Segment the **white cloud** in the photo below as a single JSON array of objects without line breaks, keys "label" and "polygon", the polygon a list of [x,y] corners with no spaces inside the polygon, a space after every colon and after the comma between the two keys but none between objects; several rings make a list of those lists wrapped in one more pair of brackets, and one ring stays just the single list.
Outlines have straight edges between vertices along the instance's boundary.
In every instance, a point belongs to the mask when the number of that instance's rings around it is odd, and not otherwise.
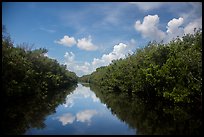
[{"label": "white cloud", "polygon": [[184,19],[181,17],[177,19],[175,18],[169,21],[166,28],[167,28],[167,32],[166,30],[167,34],[165,42],[166,41],[168,41],[173,40],[171,39],[178,37],[176,36],[182,37],[184,32],[183,28],[181,27],[182,23],[183,25]]},{"label": "white cloud", "polygon": [[61,116],[57,117],[57,118],[62,124],[64,126],[68,124],[72,124],[75,120],[76,118],[76,121],[80,122],[84,122],[82,123],[87,122],[89,125],[91,122],[91,118],[95,115],[99,113],[95,110],[90,110],[88,109],[77,113],[76,116],[71,114],[72,113],[66,113]]},{"label": "white cloud", "polygon": [[81,49],[89,51],[94,50],[98,49],[97,48],[92,42],[91,36],[90,36],[87,38],[78,39],[77,47],[79,47]]},{"label": "white cloud", "polygon": [[[166,43],[175,38],[178,36],[182,36],[185,33],[192,33],[194,32],[194,28],[202,28],[202,17],[190,22],[189,21],[187,25],[184,25],[185,20],[183,17],[175,18],[171,19],[167,24],[166,29],[167,30],[163,31],[158,28],[159,24],[159,16],[157,15],[147,15],[146,17],[145,15],[142,24],[140,20],[137,20],[135,24],[135,29],[141,33],[144,38],[148,38],[151,40],[155,40],[158,42],[162,41],[162,40]],[[132,38],[128,44],[129,45],[127,45],[123,43],[119,43],[119,44],[114,46],[112,51],[107,54],[103,54],[100,58],[94,58],[92,62],[79,62],[75,60],[75,54],[72,52],[66,52],[64,56],[65,60],[65,64],[69,70],[73,71],[74,72],[79,76],[86,75],[84,74],[89,74],[94,71],[99,67],[108,65],[113,61],[111,60],[116,60],[121,58],[125,58],[125,57],[128,53],[132,53],[131,49],[135,48],[136,41]],[[97,47],[94,46],[91,39],[91,35],[87,38],[83,38],[78,40],[77,46],[82,49],[89,50],[95,50]]]},{"label": "white cloud", "polygon": [[81,98],[90,98],[92,94],[95,94],[92,92],[90,92],[90,88],[88,87],[83,86],[80,84],[76,85],[78,86],[75,91],[73,95],[74,96]]},{"label": "white cloud", "polygon": [[77,103],[76,99],[87,98],[93,99],[91,100],[94,102],[99,102],[99,98],[97,98],[95,94],[92,92],[90,92],[90,88],[82,86],[81,84],[78,84],[78,86],[74,92],[68,95],[67,94],[66,101],[63,105],[63,106],[67,108],[68,107],[70,108],[74,106],[75,104],[76,101]]},{"label": "white cloud", "polygon": [[49,55],[47,54],[49,53],[44,53],[43,55],[44,57],[48,57],[48,58],[56,60],[56,58],[54,58]]},{"label": "white cloud", "polygon": [[83,122],[87,122],[90,123],[91,122],[91,118],[98,113],[97,112],[96,110],[85,110],[76,114],[77,121]]},{"label": "white cloud", "polygon": [[162,31],[158,29],[159,18],[158,15],[147,15],[149,16],[145,16],[142,23],[141,22],[140,20],[137,20],[135,24],[135,29],[140,32],[141,32],[143,37],[146,38],[150,38],[152,40],[160,41],[164,39],[165,35],[166,34]]},{"label": "white cloud", "polygon": [[75,54],[72,52],[66,52],[64,56],[65,60],[65,65],[66,65],[68,70],[75,72],[78,76],[82,76],[83,74],[87,74],[91,72],[91,68],[89,63],[88,62],[80,63],[75,60]]},{"label": "white cloud", "polygon": [[44,56],[47,57],[48,57],[48,53],[44,53]]},{"label": "white cloud", "polygon": [[135,5],[141,10],[145,11],[159,8],[162,4],[165,4],[161,2],[129,2],[130,4],[134,4]]},{"label": "white cloud", "polygon": [[90,92],[90,88],[85,87],[80,84],[78,84],[78,86],[76,90],[75,91],[75,95],[78,97],[87,98],[91,98],[93,102],[98,102],[99,100],[100,99],[96,97],[96,95],[92,92]]},{"label": "white cloud", "polygon": [[75,116],[74,116],[70,113],[65,113],[65,114],[59,117],[58,118],[60,122],[62,122],[63,127],[64,126],[68,124],[72,124],[74,121],[75,120]]},{"label": "white cloud", "polygon": [[93,69],[94,70],[99,67],[104,66],[106,66],[110,64],[112,60],[120,59],[121,58],[125,58],[125,57],[128,53],[132,54],[132,52],[130,48],[130,47],[123,43],[119,43],[119,44],[114,46],[113,51],[108,54],[104,54],[101,58],[102,59],[94,58],[94,59],[92,63]]},{"label": "white cloud", "polygon": [[68,106],[70,108],[74,106],[74,99],[72,95],[73,94],[69,94],[66,98],[66,103],[62,105],[67,108]]},{"label": "white cloud", "polygon": [[166,25],[167,30],[165,31],[159,30],[158,26],[159,24],[159,19],[158,15],[147,15],[149,16],[145,16],[142,23],[138,19],[135,24],[135,29],[141,33],[144,38],[148,38],[151,40],[155,40],[158,42],[162,41],[162,40],[166,43],[170,41],[174,38],[178,37],[182,37],[184,34],[189,33],[194,33],[194,28],[202,28],[202,17],[199,18],[189,22],[186,26],[183,25],[185,21],[186,20],[182,17],[177,18],[179,19],[174,18],[168,22],[167,27]]},{"label": "white cloud", "polygon": [[[131,49],[134,47],[130,46],[129,46],[123,43],[118,43],[120,44],[116,45],[113,47],[113,51],[107,54],[103,54],[101,58],[94,58],[92,62],[90,63],[88,62],[80,63],[76,61],[75,60],[75,54],[71,52],[66,52],[64,56],[65,60],[65,65],[67,65],[67,69],[74,72],[79,76],[86,75],[84,74],[89,74],[94,71],[97,70],[95,69],[102,66],[106,66],[109,65],[112,61],[113,60],[119,59],[121,58],[125,58],[127,54],[131,54],[133,53]],[[135,41],[134,40],[130,41],[135,43]]]},{"label": "white cloud", "polygon": [[[79,102],[77,101],[86,98],[92,99],[93,102],[99,102],[99,98],[96,97],[95,93],[94,93],[90,91],[90,87],[86,87],[81,85],[82,84],[78,84],[78,85],[75,91],[72,93],[68,95],[67,94],[66,101],[63,105],[65,107],[69,107],[69,108],[74,106],[75,102]],[[61,116],[55,118],[53,118],[58,120],[63,123],[61,124],[64,126],[68,124],[72,124],[75,120],[79,122],[87,122],[89,125],[91,121],[91,118],[95,115],[99,113],[95,110],[87,109],[86,110],[79,112],[75,115],[73,115],[70,113],[66,113]]]},{"label": "white cloud", "polygon": [[91,71],[90,67],[90,63],[86,62],[85,62],[81,65],[79,64],[75,66],[75,68],[78,72],[82,72],[87,74],[88,73]]},{"label": "white cloud", "polygon": [[65,35],[63,38],[57,41],[54,41],[55,43],[63,45],[69,47],[71,47],[76,44],[78,48],[82,49],[83,50],[89,51],[93,51],[98,49],[98,47],[93,44],[92,41],[91,36],[90,36],[87,38],[78,39],[77,42],[74,37],[72,37]]},{"label": "white cloud", "polygon": [[74,60],[75,56],[73,52],[66,52],[64,56],[68,62],[72,63]]},{"label": "white cloud", "polygon": [[76,41],[74,37],[70,37],[66,35],[64,37],[58,41],[56,41],[54,42],[65,46],[71,47],[76,44]]},{"label": "white cloud", "polygon": [[199,18],[193,21],[188,24],[187,25],[184,29],[184,33],[186,34],[189,33],[193,34],[194,32],[194,28],[198,28],[196,29],[201,28],[202,28],[202,18],[203,17]]},{"label": "white cloud", "polygon": [[169,21],[168,24],[167,29],[167,33],[173,33],[177,30],[180,25],[182,25],[183,21],[183,18],[180,17],[179,19],[175,19],[175,18]]},{"label": "white cloud", "polygon": [[95,94],[92,94],[91,97],[94,103],[95,102],[99,102],[99,98],[97,98]]}]

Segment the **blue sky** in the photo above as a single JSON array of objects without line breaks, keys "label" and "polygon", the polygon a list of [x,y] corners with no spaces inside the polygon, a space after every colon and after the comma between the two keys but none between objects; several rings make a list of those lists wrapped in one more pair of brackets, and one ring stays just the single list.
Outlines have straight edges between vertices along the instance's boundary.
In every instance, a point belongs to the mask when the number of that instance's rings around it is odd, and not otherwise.
[{"label": "blue sky", "polygon": [[181,36],[186,33],[193,33],[193,28],[202,28],[202,4],[194,2],[162,2],[96,2],[16,2],[2,2],[2,24],[6,26],[7,30],[10,34],[15,44],[20,44],[24,42],[31,44],[34,44],[34,48],[38,48],[43,47],[48,49],[48,53],[46,56],[53,58],[62,64],[66,64],[68,69],[74,72],[79,76],[93,72],[97,67],[109,65],[113,59],[125,58],[128,53],[132,54],[136,50],[146,45],[151,40],[168,42],[173,38],[177,36]]}]

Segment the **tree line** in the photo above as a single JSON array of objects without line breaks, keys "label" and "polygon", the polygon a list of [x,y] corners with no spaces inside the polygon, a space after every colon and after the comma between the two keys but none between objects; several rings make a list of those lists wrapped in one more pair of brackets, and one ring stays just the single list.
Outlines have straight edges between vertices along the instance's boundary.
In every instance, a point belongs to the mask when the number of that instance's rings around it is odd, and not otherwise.
[{"label": "tree line", "polygon": [[32,127],[35,128],[45,128],[44,120],[47,115],[55,112],[55,109],[59,104],[64,103],[67,94],[74,90],[77,85],[77,77],[75,73],[67,70],[65,65],[60,65],[57,61],[44,55],[49,51],[44,48],[34,49],[33,51],[31,46],[25,43],[17,45],[14,45],[11,39],[9,34],[6,32],[5,27],[2,27],[3,31],[2,32],[2,86],[1,99],[3,108],[2,113],[3,116],[1,124],[2,134],[24,134],[26,130]]},{"label": "tree line", "polygon": [[94,72],[89,75],[86,75],[79,78],[80,81],[85,82],[93,83],[111,92],[115,92],[132,94],[136,94],[142,98],[158,98],[162,100],[167,100],[173,103],[194,104],[201,109],[202,105],[202,90],[201,92],[202,84],[202,30],[198,30],[193,34],[185,34],[182,38],[178,38],[174,39],[167,44],[154,42],[150,42],[143,48],[136,50],[133,55],[128,55],[127,58],[123,59],[114,60],[110,65],[97,68]]},{"label": "tree line", "polygon": [[2,37],[2,92],[3,96],[6,102],[11,98],[21,98],[31,96],[38,96],[44,99],[55,89],[69,86],[69,85],[77,83],[77,77],[75,73],[67,70],[65,65],[61,65],[54,59],[48,58],[50,57],[45,56],[45,52],[46,54],[48,49],[42,48],[31,50],[29,46],[30,45],[22,44],[15,46],[14,45],[10,37],[3,26]]}]

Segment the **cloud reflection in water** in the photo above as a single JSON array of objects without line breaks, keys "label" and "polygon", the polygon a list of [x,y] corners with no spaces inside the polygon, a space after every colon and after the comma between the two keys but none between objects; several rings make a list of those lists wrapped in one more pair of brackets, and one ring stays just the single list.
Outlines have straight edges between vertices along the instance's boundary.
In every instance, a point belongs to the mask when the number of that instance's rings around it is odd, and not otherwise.
[{"label": "cloud reflection in water", "polygon": [[72,124],[75,120],[75,118],[77,122],[89,123],[88,124],[89,126],[91,122],[91,118],[98,113],[96,110],[83,110],[85,111],[81,111],[76,114],[76,116],[75,116],[70,113],[66,113],[59,117],[56,118],[62,123],[63,127],[64,126],[68,124]]},{"label": "cloud reflection in water", "polygon": [[60,120],[58,121],[62,122],[63,127],[64,126],[68,124],[72,124],[74,122],[75,118],[75,116],[74,116],[70,113],[66,113],[61,116],[57,118]]},{"label": "cloud reflection in water", "polygon": [[93,102],[99,102],[99,97],[98,99],[94,93],[90,91],[90,88],[82,86],[81,84],[78,84],[78,86],[74,92],[68,95],[67,95],[66,99],[66,103],[62,105],[65,105],[63,106],[67,108],[68,107],[70,108],[74,106],[75,103],[74,103],[76,99],[83,98],[91,98]]},{"label": "cloud reflection in water", "polygon": [[86,110],[81,112],[80,112],[76,114],[77,120],[77,121],[84,122],[91,122],[91,118],[98,113],[97,112],[96,110]]}]

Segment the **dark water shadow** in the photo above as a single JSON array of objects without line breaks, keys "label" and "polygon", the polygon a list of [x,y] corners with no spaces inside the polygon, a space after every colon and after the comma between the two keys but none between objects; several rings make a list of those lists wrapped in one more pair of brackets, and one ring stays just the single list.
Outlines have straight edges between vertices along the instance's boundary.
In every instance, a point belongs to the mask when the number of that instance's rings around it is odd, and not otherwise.
[{"label": "dark water shadow", "polygon": [[135,134],[150,135],[202,135],[202,110],[195,106],[194,108],[184,105],[176,105],[157,98],[152,99],[140,98],[136,95],[132,94],[132,95],[125,93],[110,91],[101,88],[91,84],[90,89],[95,92],[96,96],[100,98],[101,102],[103,102],[111,111],[114,114],[120,119],[128,124],[131,128],[135,128],[137,133]]},{"label": "dark water shadow", "polygon": [[49,92],[46,95],[42,97],[33,95],[31,96],[26,96],[7,98],[5,102],[4,100],[3,109],[3,117],[1,123],[1,133],[5,135],[18,135],[23,134],[30,128],[44,129],[46,126],[44,123],[46,116],[47,116],[56,112],[55,109],[57,106],[65,102],[66,96],[67,95],[73,91],[74,91],[77,86],[78,85],[72,85],[70,86],[62,89],[52,89],[55,91]]}]

